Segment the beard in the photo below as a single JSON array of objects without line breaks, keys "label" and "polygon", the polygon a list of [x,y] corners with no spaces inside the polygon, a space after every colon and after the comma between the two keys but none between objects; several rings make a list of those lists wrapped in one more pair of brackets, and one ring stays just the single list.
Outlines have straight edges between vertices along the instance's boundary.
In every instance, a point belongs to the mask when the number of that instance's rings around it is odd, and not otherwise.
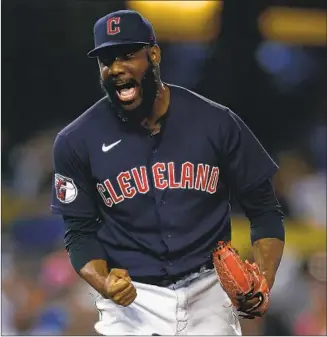
[{"label": "beard", "polygon": [[150,116],[153,112],[153,107],[155,100],[159,95],[159,91],[160,77],[158,66],[154,66],[150,60],[148,60],[149,64],[148,68],[145,73],[140,83],[133,79],[130,80],[131,84],[138,86],[142,89],[140,90],[142,97],[140,105],[135,108],[131,110],[127,110],[123,108],[123,104],[119,99],[116,92],[116,85],[117,79],[110,77],[104,81],[101,77],[100,80],[100,84],[102,89],[105,93],[108,98],[111,107],[119,119],[124,122],[128,122],[133,124],[137,124],[141,123],[144,119]]}]

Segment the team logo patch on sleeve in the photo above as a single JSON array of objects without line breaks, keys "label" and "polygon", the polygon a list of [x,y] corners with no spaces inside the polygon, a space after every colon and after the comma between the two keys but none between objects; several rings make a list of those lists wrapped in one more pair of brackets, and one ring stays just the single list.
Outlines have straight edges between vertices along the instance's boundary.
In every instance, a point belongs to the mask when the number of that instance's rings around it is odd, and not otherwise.
[{"label": "team logo patch on sleeve", "polygon": [[69,203],[73,202],[76,198],[78,193],[77,188],[74,182],[71,178],[65,177],[59,174],[55,174],[55,187],[57,199],[61,202],[66,204]]}]

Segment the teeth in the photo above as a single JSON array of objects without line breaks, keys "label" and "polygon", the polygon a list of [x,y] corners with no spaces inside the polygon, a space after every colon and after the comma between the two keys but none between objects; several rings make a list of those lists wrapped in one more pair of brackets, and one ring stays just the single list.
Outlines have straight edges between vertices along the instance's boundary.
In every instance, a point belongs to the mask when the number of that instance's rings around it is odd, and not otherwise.
[{"label": "teeth", "polygon": [[125,81],[127,82],[116,82],[116,85],[117,89],[128,86],[131,87],[133,86],[131,82],[129,81]]},{"label": "teeth", "polygon": [[129,100],[133,98],[134,96],[136,91],[135,88],[131,88],[129,89],[123,89],[119,91],[117,91],[118,96],[119,94],[120,99],[125,100]]}]

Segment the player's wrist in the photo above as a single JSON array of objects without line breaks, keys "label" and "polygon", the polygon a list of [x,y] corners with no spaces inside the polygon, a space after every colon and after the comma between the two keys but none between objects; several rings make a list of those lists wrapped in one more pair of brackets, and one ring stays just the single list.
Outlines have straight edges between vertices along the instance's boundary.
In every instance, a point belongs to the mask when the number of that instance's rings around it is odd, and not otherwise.
[{"label": "player's wrist", "polygon": [[262,272],[262,273],[264,276],[266,280],[268,287],[269,291],[273,286],[275,281],[275,274],[273,273],[266,272]]},{"label": "player's wrist", "polygon": [[98,278],[97,276],[96,282],[90,285],[104,298],[109,298],[107,292],[106,285],[106,278],[101,276],[99,276]]},{"label": "player's wrist", "polygon": [[103,296],[106,297],[106,280],[109,274],[109,271],[107,266],[107,262],[103,260],[93,260],[89,262],[80,270],[80,276],[88,283],[99,293]]}]

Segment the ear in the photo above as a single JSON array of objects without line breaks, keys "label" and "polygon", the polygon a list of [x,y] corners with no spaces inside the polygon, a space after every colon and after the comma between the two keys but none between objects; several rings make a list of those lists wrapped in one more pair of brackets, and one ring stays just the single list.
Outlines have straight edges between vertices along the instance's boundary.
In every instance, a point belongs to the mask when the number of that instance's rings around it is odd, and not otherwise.
[{"label": "ear", "polygon": [[111,69],[103,64],[100,60],[101,59],[97,58],[97,61],[99,69],[100,76],[102,80],[106,79],[111,73]]},{"label": "ear", "polygon": [[157,45],[155,45],[151,47],[149,51],[149,55],[151,60],[154,65],[159,65],[161,60],[161,51],[159,46]]},{"label": "ear", "polygon": [[101,62],[99,58],[97,58],[97,61],[100,72],[101,72],[102,68],[103,68],[103,64]]}]

